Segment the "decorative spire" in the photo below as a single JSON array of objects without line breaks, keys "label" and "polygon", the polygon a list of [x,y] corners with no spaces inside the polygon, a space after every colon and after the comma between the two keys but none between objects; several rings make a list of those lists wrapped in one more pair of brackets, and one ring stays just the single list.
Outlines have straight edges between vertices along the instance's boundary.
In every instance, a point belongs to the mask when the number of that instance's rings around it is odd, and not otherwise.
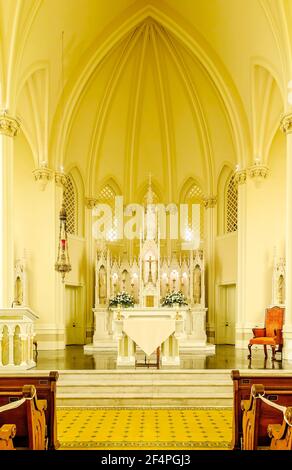
[{"label": "decorative spire", "polygon": [[154,202],[154,193],[152,189],[152,181],[151,174],[150,172],[149,177],[148,189],[145,199],[146,197],[146,216],[145,214],[146,220],[146,238],[149,239],[154,240],[157,234],[156,216],[156,212]]},{"label": "decorative spire", "polygon": [[154,193],[152,189],[152,176],[150,172],[149,175],[148,190],[146,196],[146,201],[147,205],[149,204],[153,204],[154,202]]}]

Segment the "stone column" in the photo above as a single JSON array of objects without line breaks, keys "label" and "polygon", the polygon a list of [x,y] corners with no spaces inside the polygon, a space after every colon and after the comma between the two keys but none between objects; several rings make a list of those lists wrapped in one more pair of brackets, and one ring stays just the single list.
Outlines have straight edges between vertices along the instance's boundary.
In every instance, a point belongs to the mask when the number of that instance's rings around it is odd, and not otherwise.
[{"label": "stone column", "polygon": [[[95,247],[96,245],[92,233],[92,228],[93,222],[92,215],[92,211],[95,206],[98,202],[96,198],[91,197],[87,197],[85,201],[86,205],[85,222],[86,244],[87,271],[86,274],[87,289],[86,296],[86,343],[90,343],[94,332],[94,328],[93,315],[92,308],[97,306],[96,303],[97,300],[96,295],[96,290],[94,285],[95,279],[95,266],[96,258]],[[95,292],[94,299],[92,294],[93,290]]]},{"label": "stone column", "polygon": [[[237,283],[236,287],[237,291],[237,313],[235,331],[235,345],[237,348],[241,348],[245,347],[245,342],[244,338],[245,334],[245,327],[246,297],[246,230],[246,170],[236,170],[235,179],[238,189],[238,213],[237,232],[238,236],[237,249]],[[250,336],[250,329],[248,333]]]},{"label": "stone column", "polygon": [[26,366],[28,362],[29,358],[27,356],[27,346],[28,336],[26,333],[22,333],[21,335],[20,333],[21,345],[21,361],[20,366]]},{"label": "stone column", "polygon": [[10,307],[14,297],[14,254],[13,245],[14,241],[13,232],[13,139],[17,134],[20,128],[20,124],[18,120],[10,116],[4,111],[0,116],[0,307]]},{"label": "stone column", "polygon": [[14,339],[15,325],[8,328],[8,337],[9,341],[8,345],[9,349],[8,364],[8,366],[14,366]]},{"label": "stone column", "polygon": [[215,248],[216,226],[216,221],[217,211],[216,209],[217,199],[214,195],[205,199],[205,216],[206,252],[206,264],[208,301],[207,322],[206,326],[208,342],[214,343],[215,337]]},{"label": "stone column", "polygon": [[282,117],[280,125],[281,129],[286,135],[286,299],[285,324],[283,330],[283,338],[284,342],[283,355],[284,359],[292,360],[292,283],[292,208],[292,184],[291,180],[292,176],[292,111],[291,111]]}]

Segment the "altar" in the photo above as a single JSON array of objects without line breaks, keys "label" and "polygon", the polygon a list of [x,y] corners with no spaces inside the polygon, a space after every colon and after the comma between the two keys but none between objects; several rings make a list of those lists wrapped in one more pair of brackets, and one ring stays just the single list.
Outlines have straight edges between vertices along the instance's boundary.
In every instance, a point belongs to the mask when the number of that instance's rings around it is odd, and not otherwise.
[{"label": "altar", "polygon": [[139,347],[148,357],[161,346],[161,355],[162,365],[179,365],[180,361],[179,356],[179,339],[183,332],[183,327],[184,321],[181,315],[171,309],[163,311],[153,308],[147,308],[141,309],[136,308],[132,309],[117,310],[114,314],[113,325],[113,337],[118,340],[117,365],[135,365],[135,358],[136,348]]},{"label": "altar", "polygon": [[[93,309],[94,319],[94,328],[93,343],[84,346],[84,351],[90,353],[98,351],[115,351],[117,355],[117,365],[134,365],[137,348],[143,351],[148,357],[157,347],[161,347],[162,365],[180,365],[180,354],[215,353],[215,345],[207,343],[206,328],[205,281],[204,251],[200,246],[193,249],[186,249],[184,243],[171,252],[162,248],[153,194],[150,181],[146,197],[145,220],[142,225],[146,229],[141,233],[137,254],[132,243],[129,251],[123,247],[122,252],[118,244],[104,241],[98,244],[95,269],[95,305]],[[116,308],[109,306],[120,292],[131,296],[133,303],[128,309],[120,305]],[[166,305],[163,300],[171,293],[180,295],[184,300],[184,304]]]}]

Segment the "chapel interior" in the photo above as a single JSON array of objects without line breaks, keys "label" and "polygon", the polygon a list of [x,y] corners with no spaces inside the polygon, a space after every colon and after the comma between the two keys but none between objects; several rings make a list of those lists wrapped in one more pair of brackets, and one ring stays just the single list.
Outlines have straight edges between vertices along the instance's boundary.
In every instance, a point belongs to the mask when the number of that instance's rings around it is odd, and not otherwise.
[{"label": "chapel interior", "polygon": [[[27,377],[58,370],[56,399],[60,448],[119,448],[127,444],[129,448],[172,448],[174,440],[178,448],[228,448],[231,440],[233,389],[231,370],[256,375],[262,385],[264,374],[290,376],[292,369],[292,0],[16,0],[0,0],[0,381],[13,374]],[[117,432],[116,419],[127,410],[133,429]],[[220,431],[201,431],[212,415],[211,408],[222,425]],[[144,412],[157,426],[149,435],[143,427]],[[179,410],[177,437],[173,429],[171,414]],[[191,418],[204,423],[194,438]],[[95,422],[111,422],[108,432],[96,428]],[[77,417],[84,426],[84,435],[74,429]],[[132,299],[132,305],[125,305],[119,296],[126,294]]]}]

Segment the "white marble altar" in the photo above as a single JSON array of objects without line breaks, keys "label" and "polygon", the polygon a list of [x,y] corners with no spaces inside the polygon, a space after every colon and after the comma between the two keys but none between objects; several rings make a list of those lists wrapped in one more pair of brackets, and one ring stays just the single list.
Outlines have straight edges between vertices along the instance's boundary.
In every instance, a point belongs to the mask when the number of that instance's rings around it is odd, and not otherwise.
[{"label": "white marble altar", "polygon": [[[167,363],[168,359],[169,344],[172,342],[180,353],[215,352],[215,345],[207,343],[206,328],[205,285],[205,271],[203,250],[199,248],[195,249],[185,249],[183,243],[180,250],[176,249],[170,255],[167,250],[162,253],[158,224],[157,213],[153,204],[154,198],[150,180],[146,199],[147,203],[144,215],[143,227],[145,227],[140,236],[138,254],[132,248],[129,253],[123,248],[122,252],[118,252],[118,248],[111,242],[104,241],[98,244],[95,271],[96,275],[95,282],[94,329],[93,343],[84,346],[84,350],[88,352],[101,351],[118,351],[118,363],[125,361],[134,362],[135,346],[123,329],[123,320],[127,318],[175,318],[175,332],[170,335],[171,340],[167,340],[162,343],[162,362]],[[132,295],[136,306],[121,310],[120,317],[117,321],[115,310],[108,309],[109,301],[119,292],[126,292]],[[177,308],[160,306],[164,296],[173,291],[181,291],[187,301],[187,305]],[[175,360],[172,356],[169,363],[179,363],[178,353]],[[180,331],[178,336],[178,327]]]},{"label": "white marble altar", "polygon": [[140,347],[145,354],[149,356],[155,351],[157,347],[161,347],[162,365],[179,365],[180,361],[179,356],[179,339],[183,332],[184,321],[179,312],[172,309],[167,309],[163,311],[157,308],[130,308],[122,310],[119,309],[114,312],[113,325],[113,337],[118,340],[118,348],[117,365],[135,365],[135,356],[136,346]]}]

